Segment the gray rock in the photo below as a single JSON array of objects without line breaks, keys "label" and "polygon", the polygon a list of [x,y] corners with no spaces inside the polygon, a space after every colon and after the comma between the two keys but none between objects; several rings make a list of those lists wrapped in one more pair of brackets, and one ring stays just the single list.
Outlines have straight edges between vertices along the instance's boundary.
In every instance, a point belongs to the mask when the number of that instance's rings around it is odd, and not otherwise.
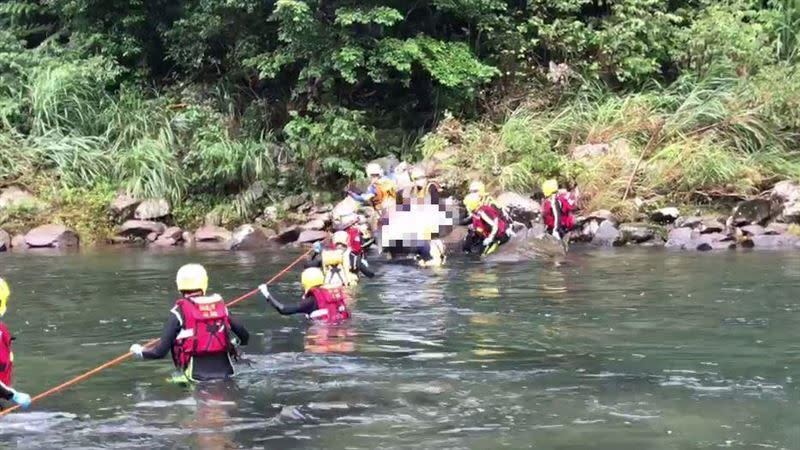
[{"label": "gray rock", "polygon": [[680,211],[675,207],[666,207],[657,210],[651,213],[650,218],[651,221],[661,224],[671,224],[676,222],[680,217]]},{"label": "gray rock", "polygon": [[528,226],[538,218],[540,214],[540,205],[532,199],[517,193],[511,192],[505,192],[497,197],[496,202],[498,207],[505,208],[508,212],[512,220]]},{"label": "gray rock", "polygon": [[742,232],[745,236],[758,236],[766,234],[765,228],[759,225],[747,225],[740,228]]},{"label": "gray rock", "polygon": [[771,192],[772,197],[782,201],[793,201],[800,200],[800,184],[793,181],[782,181],[775,184]]},{"label": "gray rock", "polygon": [[229,242],[232,236],[231,232],[224,228],[217,226],[203,226],[195,231],[194,235],[196,242],[213,243],[224,243]]},{"label": "gray rock", "polygon": [[302,231],[299,226],[293,226],[286,227],[279,230],[276,239],[282,244],[286,244],[291,243],[297,241]]},{"label": "gray rock", "polygon": [[73,248],[79,246],[79,236],[72,230],[63,225],[49,224],[37,227],[27,233],[24,239],[28,247],[33,248]]},{"label": "gray rock", "polygon": [[619,231],[622,233],[623,242],[640,244],[652,240],[655,236],[655,232],[652,227],[648,226],[647,224],[635,223],[631,223],[627,224],[620,225]]},{"label": "gray rock", "polygon": [[759,236],[754,236],[751,238],[754,246],[757,249],[786,249],[793,248],[800,240],[797,236],[791,235],[763,235]]},{"label": "gray rock", "polygon": [[770,235],[779,235],[784,234],[789,230],[789,225],[787,224],[774,222],[768,225],[765,229],[765,234]]},{"label": "gray rock", "polygon": [[700,226],[700,231],[702,234],[717,233],[723,232],[726,228],[724,224],[718,221],[716,218],[707,217],[702,219]]},{"label": "gray rock", "polygon": [[697,216],[692,216],[684,218],[679,218],[675,224],[677,228],[698,228],[701,226],[703,219]]},{"label": "gray rock", "polygon": [[287,211],[291,211],[296,209],[300,207],[304,204],[310,199],[310,195],[305,193],[303,194],[299,194],[286,197],[282,202],[282,206],[283,210]]},{"label": "gray rock", "polygon": [[132,218],[136,209],[141,202],[125,194],[119,194],[116,198],[112,200],[109,206],[109,211],[113,221],[119,223]]},{"label": "gray rock", "polygon": [[687,227],[675,228],[669,232],[668,239],[665,245],[668,248],[685,249],[689,247],[693,242],[697,233],[691,228]]},{"label": "gray rock", "polygon": [[595,220],[588,220],[584,221],[579,233],[574,236],[574,240],[577,242],[591,242],[594,237],[599,229],[601,221]]},{"label": "gray rock", "polygon": [[586,218],[588,220],[596,220],[599,222],[605,221],[609,221],[615,225],[619,223],[617,219],[610,210],[598,210],[589,214]]},{"label": "gray rock", "polygon": [[184,231],[182,234],[182,241],[184,245],[192,245],[195,243],[195,239],[194,234],[188,231]]},{"label": "gray rock", "polygon": [[159,235],[165,232],[167,228],[163,223],[153,221],[137,220],[127,220],[117,230],[116,235],[124,237],[132,237],[145,238],[152,233]]},{"label": "gray rock", "polygon": [[155,242],[158,238],[159,236],[158,234],[153,232],[154,233],[149,233],[146,238],[147,241],[151,243]]},{"label": "gray rock", "polygon": [[336,205],[331,212],[331,216],[334,221],[340,220],[339,218],[350,215],[355,214],[359,206],[357,202],[353,199],[351,197],[347,196]]},{"label": "gray rock", "polygon": [[232,250],[255,250],[264,248],[272,244],[271,242],[261,227],[255,226],[250,224],[246,224],[235,229],[232,235],[229,248]]},{"label": "gray rock", "polygon": [[441,239],[447,250],[451,252],[461,251],[462,246],[463,242],[466,237],[468,233],[468,227],[459,225],[457,225],[452,228],[452,231]]},{"label": "gray rock", "polygon": [[170,214],[170,204],[164,199],[148,199],[141,202],[136,208],[134,214],[134,218],[138,220],[154,220],[164,218]]},{"label": "gray rock", "polygon": [[42,206],[37,198],[27,191],[15,186],[11,186],[0,191],[0,210],[16,207],[32,207],[39,208]]},{"label": "gray rock", "polygon": [[305,243],[312,243],[318,241],[324,240],[328,237],[328,233],[324,231],[308,230],[306,231],[302,231],[295,242],[302,244]]},{"label": "gray rock", "polygon": [[317,219],[313,219],[300,226],[301,230],[304,231],[312,230],[319,231],[324,229],[327,223],[323,220]]},{"label": "gray rock", "polygon": [[278,215],[278,210],[277,206],[271,205],[273,206],[267,206],[264,211],[262,215],[262,216],[264,220],[269,222],[273,222],[277,221]]},{"label": "gray rock", "polygon": [[28,247],[26,243],[24,235],[19,234],[12,236],[11,243],[11,247],[14,249],[23,249]]},{"label": "gray rock", "polygon": [[168,238],[172,239],[176,241],[181,241],[183,238],[183,231],[180,227],[172,226],[167,228],[161,235],[161,237]]},{"label": "gray rock", "polygon": [[772,200],[756,198],[756,199],[747,200],[739,203],[734,209],[731,216],[732,223],[736,226],[741,226],[751,224],[764,224],[773,216],[773,204]]},{"label": "gray rock", "polygon": [[592,244],[596,246],[607,247],[616,246],[624,244],[623,236],[620,231],[616,228],[612,222],[608,220],[604,220],[600,225],[592,240]]},{"label": "gray rock", "polygon": [[2,252],[10,250],[11,246],[11,236],[5,231],[1,229],[0,230],[0,252]]},{"label": "gray rock", "polygon": [[583,159],[590,159],[605,155],[609,152],[610,147],[609,144],[603,143],[599,143],[597,144],[585,144],[574,147],[571,151],[571,157],[578,160]]},{"label": "gray rock", "polygon": [[157,247],[165,248],[179,245],[182,241],[169,237],[162,236],[158,236],[154,241],[151,241],[150,245]]}]

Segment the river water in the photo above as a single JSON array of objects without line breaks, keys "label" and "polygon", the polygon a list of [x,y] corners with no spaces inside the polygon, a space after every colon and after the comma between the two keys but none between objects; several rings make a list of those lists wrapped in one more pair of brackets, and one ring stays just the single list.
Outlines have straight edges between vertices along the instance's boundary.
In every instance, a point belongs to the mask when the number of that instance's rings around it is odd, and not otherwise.
[{"label": "river water", "polygon": [[[299,448],[334,449],[405,448],[409,449],[512,448],[573,449],[800,448],[798,323],[800,319],[800,255],[793,253],[670,253],[658,250],[595,252],[577,250],[560,266],[544,262],[490,265],[454,258],[450,267],[424,271],[411,266],[374,263],[381,275],[358,286],[352,322],[335,328],[310,327],[301,316],[281,317],[256,296],[231,310],[251,330],[251,341],[235,380],[189,389],[164,381],[171,373],[171,361],[128,361],[18,413],[0,419],[0,447],[34,449],[133,448],[152,449]],[[17,336],[15,386],[33,395],[126,351],[131,343],[159,335],[174,297],[173,278],[177,267],[189,261],[203,262],[210,272],[212,289],[231,299],[278,271],[296,256],[252,253],[123,251],[61,255],[9,254],[0,256],[0,273],[12,282],[13,295],[6,321]],[[277,297],[292,301],[300,295],[297,269],[272,288]]]}]

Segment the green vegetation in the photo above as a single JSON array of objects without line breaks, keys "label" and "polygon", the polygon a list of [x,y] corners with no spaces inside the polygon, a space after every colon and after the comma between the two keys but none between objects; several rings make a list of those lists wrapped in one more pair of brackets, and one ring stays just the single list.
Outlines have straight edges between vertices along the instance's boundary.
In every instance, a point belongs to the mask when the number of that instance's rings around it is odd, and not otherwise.
[{"label": "green vegetation", "polygon": [[[93,223],[105,217],[96,206],[122,188],[138,197],[167,197],[175,206],[174,218],[188,227],[210,212],[229,224],[253,219],[266,206],[296,192],[335,190],[359,175],[365,161],[391,153],[413,158],[425,156],[440,160],[444,178],[457,183],[478,175],[499,187],[531,191],[542,178],[552,176],[580,186],[590,207],[605,207],[632,214],[638,201],[707,201],[756,193],[780,178],[800,178],[797,148],[800,125],[800,0],[448,0],[402,1],[235,0],[112,2],[105,0],[10,0],[0,4],[0,185],[24,184],[50,205],[49,220],[59,220],[99,236],[107,226]],[[588,160],[570,156],[577,145],[607,143],[609,151]],[[3,223],[22,224],[46,219],[32,211],[4,212]]]}]

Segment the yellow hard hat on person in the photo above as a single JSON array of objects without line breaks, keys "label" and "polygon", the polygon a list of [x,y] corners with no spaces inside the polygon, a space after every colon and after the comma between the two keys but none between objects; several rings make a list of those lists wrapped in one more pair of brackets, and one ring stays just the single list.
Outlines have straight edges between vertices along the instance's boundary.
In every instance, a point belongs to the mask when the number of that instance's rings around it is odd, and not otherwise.
[{"label": "yellow hard hat on person", "polygon": [[179,291],[184,292],[201,291],[205,293],[208,287],[208,276],[204,267],[199,264],[188,264],[181,267],[178,271],[176,277],[176,283]]},{"label": "yellow hard hat on person", "polygon": [[346,246],[348,245],[349,237],[347,232],[342,230],[341,230],[339,231],[338,231],[333,234],[332,241],[334,245],[342,245]]},{"label": "yellow hard hat on person", "polygon": [[383,170],[379,164],[373,163],[371,163],[366,166],[366,172],[368,176],[382,176],[383,174]]},{"label": "yellow hard hat on person", "polygon": [[301,275],[301,283],[305,292],[307,292],[314,287],[321,286],[324,282],[325,277],[321,269],[315,267],[311,267],[304,270]]},{"label": "yellow hard hat on person", "polygon": [[558,182],[554,179],[549,179],[542,184],[541,188],[544,195],[548,197],[552,195],[559,190]]},{"label": "yellow hard hat on person", "polygon": [[476,193],[480,195],[484,195],[486,191],[486,188],[484,183],[478,180],[477,180],[470,183],[469,190],[470,193]]},{"label": "yellow hard hat on person", "polygon": [[4,279],[0,278],[0,317],[4,316],[6,312],[7,308],[7,302],[10,295],[10,289],[8,283]]},{"label": "yellow hard hat on person", "polygon": [[479,207],[481,202],[481,196],[477,193],[474,192],[469,194],[465,197],[463,201],[464,205],[469,213],[474,212]]}]

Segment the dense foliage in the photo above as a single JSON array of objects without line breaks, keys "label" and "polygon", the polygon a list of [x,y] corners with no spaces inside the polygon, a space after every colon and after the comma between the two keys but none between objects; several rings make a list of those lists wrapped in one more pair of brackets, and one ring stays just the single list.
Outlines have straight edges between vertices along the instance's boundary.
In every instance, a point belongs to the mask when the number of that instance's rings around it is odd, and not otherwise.
[{"label": "dense foliage", "polygon": [[[314,185],[326,189],[358,175],[364,161],[385,154],[432,154],[453,144],[437,134],[419,139],[448,116],[484,123],[470,127],[459,162],[495,174],[500,185],[527,188],[545,174],[609,187],[608,179],[586,179],[586,168],[571,163],[566,152],[577,144],[625,139],[635,160],[658,130],[659,138],[646,157],[638,195],[660,195],[676,182],[685,194],[697,190],[751,192],[775,177],[798,176],[794,150],[800,125],[800,78],[797,63],[800,28],[800,0],[369,0],[201,0],[197,1],[7,0],[0,3],[0,184],[14,182],[31,185],[54,179],[67,189],[124,188],[138,196],[165,196],[177,203],[227,204],[227,216],[245,218],[282,195]],[[631,167],[626,162],[610,172],[625,178]],[[507,121],[501,128],[488,123]]]}]

